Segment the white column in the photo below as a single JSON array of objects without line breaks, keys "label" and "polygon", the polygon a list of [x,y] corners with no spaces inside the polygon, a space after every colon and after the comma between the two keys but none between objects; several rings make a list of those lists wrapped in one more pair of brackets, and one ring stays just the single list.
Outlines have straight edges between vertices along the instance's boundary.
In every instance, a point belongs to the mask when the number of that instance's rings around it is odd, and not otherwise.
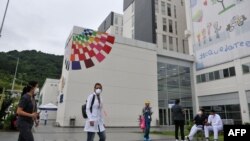
[{"label": "white column", "polygon": [[242,123],[248,122],[250,121],[249,116],[248,104],[247,100],[246,91],[244,87],[243,74],[242,66],[241,63],[240,59],[238,59],[234,61],[235,66],[236,76],[238,88],[239,98],[241,113],[242,119]]}]

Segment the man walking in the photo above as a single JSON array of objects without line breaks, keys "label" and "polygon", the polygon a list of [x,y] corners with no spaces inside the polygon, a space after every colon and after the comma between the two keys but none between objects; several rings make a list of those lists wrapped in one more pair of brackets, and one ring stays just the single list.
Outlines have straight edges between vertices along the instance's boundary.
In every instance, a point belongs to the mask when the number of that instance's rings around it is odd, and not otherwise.
[{"label": "man walking", "polygon": [[185,117],[184,112],[182,106],[179,105],[180,101],[178,98],[175,102],[175,104],[172,108],[173,118],[175,126],[175,135],[176,141],[179,141],[178,132],[179,132],[179,128],[180,128],[181,136],[181,140],[184,141],[184,125]]},{"label": "man walking", "polygon": [[144,141],[150,141],[149,132],[150,134],[150,126],[152,118],[151,118],[153,111],[152,113],[152,108],[150,106],[150,101],[146,101],[145,103],[145,107],[143,108],[142,113],[144,117],[145,124],[144,135]]}]

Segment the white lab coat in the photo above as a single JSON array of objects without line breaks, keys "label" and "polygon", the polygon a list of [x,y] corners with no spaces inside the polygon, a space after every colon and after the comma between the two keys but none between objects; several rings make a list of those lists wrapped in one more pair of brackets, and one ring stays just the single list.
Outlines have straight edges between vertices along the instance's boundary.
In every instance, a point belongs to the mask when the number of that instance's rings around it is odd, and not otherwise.
[{"label": "white lab coat", "polygon": [[[102,110],[103,112],[103,101],[101,98],[101,104],[99,108],[99,104],[97,96],[94,92],[93,94],[90,94],[87,99],[86,111],[88,118],[86,121],[84,131],[89,132],[101,132],[105,131],[103,114]],[[95,99],[94,103],[92,107],[92,112],[91,114],[90,110],[92,99],[95,94]],[[90,121],[94,121],[94,126],[90,126]]]}]

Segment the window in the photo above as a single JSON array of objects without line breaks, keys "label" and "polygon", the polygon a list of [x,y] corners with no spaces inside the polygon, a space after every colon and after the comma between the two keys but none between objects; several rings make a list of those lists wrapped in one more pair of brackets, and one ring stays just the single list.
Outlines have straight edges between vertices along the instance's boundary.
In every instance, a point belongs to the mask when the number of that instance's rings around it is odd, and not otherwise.
[{"label": "window", "polygon": [[168,15],[169,16],[171,17],[172,13],[171,15],[171,4],[168,3],[167,5],[167,9]]},{"label": "window", "polygon": [[177,29],[177,21],[175,21],[175,28],[176,36],[178,34]]},{"label": "window", "polygon": [[214,76],[214,72],[210,72],[209,75],[209,80],[212,81],[215,79]]},{"label": "window", "polygon": [[159,0],[155,0],[155,12],[158,13],[159,12],[158,1]]},{"label": "window", "polygon": [[176,38],[176,43],[177,53],[178,51],[178,38]]},{"label": "window", "polygon": [[184,2],[185,1],[181,0],[181,6],[184,6]]},{"label": "window", "polygon": [[229,76],[229,69],[227,68],[228,69],[223,69],[223,74],[224,78],[230,77]]},{"label": "window", "polygon": [[162,36],[163,40],[162,38],[163,42],[163,48],[166,49],[167,49],[167,39],[166,35],[164,35]]},{"label": "window", "polygon": [[166,11],[165,8],[166,10],[165,6],[165,2],[161,1],[161,7],[162,15],[166,15]]},{"label": "window", "polygon": [[173,24],[172,20],[169,20],[169,32],[172,33],[173,33]]},{"label": "window", "polygon": [[244,74],[250,73],[250,63],[246,63],[248,64],[244,64],[242,65],[243,73]]},{"label": "window", "polygon": [[205,74],[202,74],[201,77],[201,82],[206,82],[206,78]]},{"label": "window", "polygon": [[177,17],[176,4],[175,6],[174,4],[174,17],[177,18]]},{"label": "window", "polygon": [[163,31],[165,31],[166,33],[167,29],[167,22],[166,18],[161,19],[163,20]]},{"label": "window", "polygon": [[169,50],[173,51],[173,37],[169,36]]},{"label": "window", "polygon": [[215,80],[221,79],[220,78],[220,76],[219,71],[215,71],[214,74]]},{"label": "window", "polygon": [[237,75],[236,74],[235,71],[235,67],[230,67],[229,69],[230,77],[233,76]]},{"label": "window", "polygon": [[201,83],[201,75],[197,75],[196,77],[197,81],[197,83]]}]

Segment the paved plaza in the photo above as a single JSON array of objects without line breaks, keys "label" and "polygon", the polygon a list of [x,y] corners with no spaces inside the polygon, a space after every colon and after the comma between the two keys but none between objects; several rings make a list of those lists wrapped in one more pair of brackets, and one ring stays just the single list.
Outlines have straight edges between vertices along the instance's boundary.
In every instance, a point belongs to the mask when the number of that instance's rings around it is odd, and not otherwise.
[{"label": "paved plaza", "polygon": [[[83,131],[83,128],[65,128],[55,127],[51,125],[53,124],[46,125],[48,126],[41,125],[37,128],[34,129],[34,135],[35,141],[85,141],[86,139],[87,134]],[[107,132],[107,141],[142,141],[143,139],[143,135],[138,128],[108,128],[106,132]],[[0,140],[3,141],[17,141],[18,136],[19,132],[0,132]],[[173,137],[164,136],[160,135],[151,135],[152,141],[174,141]],[[169,128],[164,128],[164,130],[173,130],[172,127],[167,127]],[[98,141],[98,136],[96,135],[95,141]],[[157,129],[152,129],[153,131],[157,130],[161,130],[163,129],[159,129],[155,128]]]}]

